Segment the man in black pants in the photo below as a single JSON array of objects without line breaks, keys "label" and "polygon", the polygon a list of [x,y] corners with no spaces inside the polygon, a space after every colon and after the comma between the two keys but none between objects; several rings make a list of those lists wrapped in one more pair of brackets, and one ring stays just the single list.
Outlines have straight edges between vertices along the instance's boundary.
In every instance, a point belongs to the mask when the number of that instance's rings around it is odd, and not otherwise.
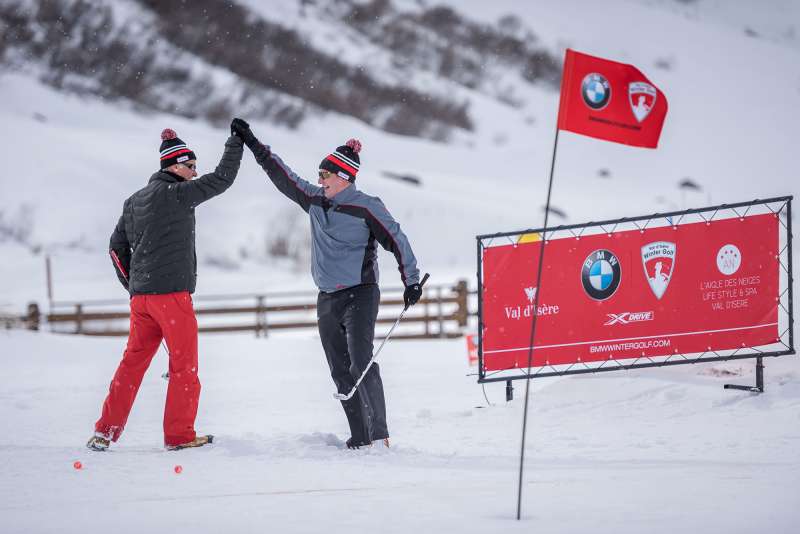
[{"label": "man in black pants", "polygon": [[[334,383],[339,393],[348,394],[372,357],[375,324],[380,300],[380,292],[376,284],[365,284],[329,293],[320,291],[317,302],[317,314],[320,336]],[[349,423],[352,437],[347,443],[349,448],[355,448],[381,439],[388,447],[388,434],[383,386],[377,363],[374,363],[354,395],[348,400],[343,400],[342,405]]]},{"label": "man in black pants", "polygon": [[[422,292],[414,254],[405,235],[379,198],[368,195],[358,190],[354,184],[360,165],[361,143],[353,138],[324,158],[319,166],[319,187],[303,180],[267,147],[258,142],[246,122],[235,118],[232,128],[243,139],[278,190],[309,214],[312,234],[312,275],[320,291],[317,306],[319,332],[333,380],[339,393],[348,394],[372,357],[375,324],[380,299],[376,242],[395,255],[405,287],[404,297],[407,307],[417,302]],[[379,440],[388,447],[385,400],[378,365],[373,363],[354,396],[342,402],[352,435],[347,441],[348,448],[358,448]]]}]

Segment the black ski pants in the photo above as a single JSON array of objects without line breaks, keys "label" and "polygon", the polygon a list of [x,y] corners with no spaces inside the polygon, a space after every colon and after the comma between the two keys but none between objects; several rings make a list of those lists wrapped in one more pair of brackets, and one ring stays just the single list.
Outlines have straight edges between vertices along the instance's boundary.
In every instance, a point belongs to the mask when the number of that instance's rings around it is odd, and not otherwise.
[{"label": "black ski pants", "polygon": [[[318,329],[333,381],[339,393],[348,394],[372,357],[374,333],[381,292],[376,284],[365,284],[330,293],[319,292],[317,304]],[[353,441],[358,444],[365,444],[388,437],[384,392],[378,365],[374,362],[355,394],[349,400],[341,402],[348,421]]]}]

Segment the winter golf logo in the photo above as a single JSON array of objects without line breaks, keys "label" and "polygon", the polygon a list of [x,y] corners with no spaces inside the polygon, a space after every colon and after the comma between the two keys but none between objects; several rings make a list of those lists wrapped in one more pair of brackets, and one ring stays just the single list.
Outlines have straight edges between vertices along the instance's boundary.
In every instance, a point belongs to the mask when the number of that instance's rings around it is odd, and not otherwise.
[{"label": "winter golf logo", "polygon": [[733,244],[727,244],[720,248],[716,258],[718,268],[721,273],[728,276],[736,273],[741,265],[741,254],[739,249]]},{"label": "winter golf logo", "polygon": [[587,106],[594,110],[599,110],[604,108],[609,103],[611,96],[611,90],[610,85],[605,77],[597,73],[590,73],[582,80],[581,91],[583,99]]},{"label": "winter golf logo", "polygon": [[628,90],[629,102],[633,113],[638,123],[641,123],[648,116],[654,107],[657,96],[657,90],[651,85],[644,82],[633,82],[629,84]]},{"label": "winter golf logo", "polygon": [[652,290],[657,299],[661,299],[669,285],[675,264],[676,248],[675,243],[660,241],[644,245],[641,249],[641,254],[645,275]]},{"label": "winter golf logo", "polygon": [[582,282],[584,289],[589,296],[596,300],[606,300],[614,294],[619,285],[621,278],[621,269],[617,257],[611,252],[605,249],[601,249],[593,252],[587,257],[583,264],[581,276]]}]

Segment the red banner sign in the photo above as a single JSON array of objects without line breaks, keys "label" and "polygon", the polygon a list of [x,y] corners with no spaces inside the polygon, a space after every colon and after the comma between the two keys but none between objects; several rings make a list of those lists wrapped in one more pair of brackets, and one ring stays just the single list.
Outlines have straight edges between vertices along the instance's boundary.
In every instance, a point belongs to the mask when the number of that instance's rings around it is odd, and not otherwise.
[{"label": "red banner sign", "polygon": [[[582,362],[662,356],[767,345],[778,341],[779,243],[777,214],[766,214],[717,221],[550,240],[545,246],[544,263],[540,287],[535,286],[540,246],[537,242],[484,248],[482,297],[483,315],[482,350],[485,371],[527,367],[533,313],[538,315],[532,367]],[[538,308],[533,309],[538,292]]]}]

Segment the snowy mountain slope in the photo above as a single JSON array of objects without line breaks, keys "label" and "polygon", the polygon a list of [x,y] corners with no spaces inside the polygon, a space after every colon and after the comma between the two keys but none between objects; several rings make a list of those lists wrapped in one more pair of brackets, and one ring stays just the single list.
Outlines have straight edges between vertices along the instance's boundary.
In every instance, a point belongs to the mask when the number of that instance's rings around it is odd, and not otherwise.
[{"label": "snowy mountain slope", "polygon": [[771,0],[764,2],[753,0],[739,0],[735,1],[711,0],[641,0],[641,3],[658,7],[694,20],[726,26],[742,33],[753,39],[764,39],[800,50],[800,4],[792,0]]},{"label": "snowy mountain slope", "polygon": [[141,113],[158,110],[202,120],[219,125],[229,121],[229,102],[236,102],[238,109],[289,127],[313,111],[301,100],[292,95],[257,85],[202,59],[197,53],[173,46],[158,33],[159,17],[136,2],[90,2],[86,0],[54,0],[45,2],[8,1],[0,5],[0,29],[3,37],[0,43],[0,69],[23,72],[65,93],[97,98],[135,109]]},{"label": "snowy mountain slope", "polygon": [[480,24],[448,8],[414,6],[399,11],[391,1],[320,0],[315,2],[262,2],[250,6],[231,1],[224,4],[211,0],[194,0],[192,24],[186,21],[184,4],[142,0],[98,1],[76,0],[51,0],[40,2],[10,1],[0,5],[0,66],[35,74],[42,82],[66,92],[132,103],[142,110],[168,112],[223,126],[234,110],[273,123],[294,128],[309,116],[331,111],[353,117],[388,132],[442,141],[475,128],[470,115],[472,92],[482,93],[509,106],[518,105],[514,85],[536,85],[556,89],[559,75],[559,59],[538,44],[534,34],[515,18],[506,18],[495,24]]},{"label": "snowy mountain slope", "polygon": [[[563,132],[560,138],[553,203],[567,215],[552,222],[575,222],[798,193],[792,140],[800,111],[790,104],[800,91],[800,66],[796,50],[746,36],[733,29],[683,17],[639,2],[614,1],[589,16],[584,3],[573,0],[558,3],[451,2],[477,19],[492,22],[511,12],[533,29],[545,47],[567,47],[636,64],[666,93],[671,107],[658,151],[628,148]],[[357,186],[382,197],[407,232],[424,268],[440,280],[474,276],[474,234],[539,226],[557,111],[557,94],[545,88],[523,86],[520,107],[511,107],[486,94],[473,92],[471,110],[477,129],[447,145],[387,134],[356,120],[331,113],[310,119],[295,131],[254,119],[254,131],[302,175],[313,181],[317,162],[338,144],[355,135],[364,142],[363,167]],[[213,167],[227,131],[177,116],[139,113],[129,106],[66,95],[41,86],[27,74],[0,74],[0,119],[4,125],[0,153],[6,168],[0,180],[0,221],[16,223],[27,206],[30,223],[27,247],[40,248],[55,254],[56,299],[99,298],[121,295],[103,251],[124,199],[153,173],[160,129],[170,125],[199,153],[201,171]],[[229,192],[198,210],[199,291],[206,294],[267,289],[274,286],[312,287],[304,261],[276,260],[267,255],[268,243],[275,235],[287,234],[301,249],[308,233],[302,214],[277,193],[247,152],[238,181]],[[0,244],[4,256],[15,259],[0,266],[0,301],[19,310],[28,300],[44,300],[43,259],[7,242]],[[320,20],[293,18],[288,8],[285,22],[318,37],[327,35]],[[384,177],[384,170],[420,176],[421,188]],[[382,254],[384,283],[397,284],[395,267],[388,254]],[[676,185],[687,176],[702,186],[702,192],[682,192]],[[352,46],[352,58],[361,57],[362,42],[351,43],[348,33],[335,46]],[[250,3],[265,16],[276,11],[270,3]]]},{"label": "snowy mountain slope", "polygon": [[303,34],[315,48],[332,53],[343,62],[368,72],[388,84],[407,84],[427,94],[446,94],[451,101],[470,101],[476,92],[493,98],[513,107],[518,106],[531,88],[557,89],[561,59],[549,48],[543,46],[532,26],[510,13],[496,20],[486,20],[457,5],[451,7],[435,3],[377,0],[366,2],[351,2],[340,0],[287,4],[278,0],[241,0],[244,4],[266,19]]},{"label": "snowy mountain slope", "polygon": [[0,508],[5,532],[82,532],[99,524],[114,525],[115,532],[164,532],[178,529],[223,529],[233,532],[340,532],[368,526],[387,532],[531,532],[531,528],[551,533],[792,532],[800,510],[796,487],[800,480],[797,422],[800,405],[800,376],[793,356],[766,360],[766,393],[758,396],[721,389],[724,382],[748,383],[753,380],[750,362],[614,373],[593,377],[533,381],[524,492],[524,522],[514,522],[523,387],[517,387],[515,401],[505,404],[502,383],[486,386],[490,407],[467,371],[463,340],[388,343],[380,366],[386,389],[392,449],[342,450],[347,425],[334,398],[318,340],[308,335],[259,340],[245,336],[220,336],[201,339],[200,376],[203,386],[197,429],[218,436],[211,447],[171,454],[160,448],[165,383],[159,376],[166,364],[164,353],[158,354],[142,385],[124,435],[111,453],[91,453],[83,447],[98,413],[121,348],[120,340],[0,332],[5,359],[0,379],[0,430],[12,439],[0,448]]},{"label": "snowy mountain slope", "polygon": [[[57,299],[121,294],[116,281],[108,275],[107,240],[125,198],[145,183],[156,166],[160,128],[170,125],[198,154],[201,170],[210,170],[216,162],[227,133],[173,117],[141,117],[103,104],[60,95],[25,78],[8,76],[0,79],[11,109],[5,116],[7,125],[20,135],[10,138],[2,150],[19,163],[17,179],[5,174],[0,195],[13,207],[24,204],[35,206],[33,240],[59,256],[55,259]],[[254,123],[254,130],[303,175],[313,180],[319,160],[349,136],[360,137],[364,143],[364,168],[356,185],[382,197],[412,239],[426,269],[459,270],[471,260],[475,234],[485,228],[481,219],[470,216],[479,210],[504,225],[527,225],[526,202],[518,199],[516,213],[508,213],[507,192],[493,187],[488,194],[480,181],[461,179],[458,169],[423,163],[444,155],[441,147],[405,138],[384,137],[354,120],[341,119],[338,130],[348,133],[336,136],[316,128],[303,129],[299,134]],[[203,264],[213,255],[242,263],[242,272],[218,271],[219,285],[203,285],[216,269],[200,266],[200,290],[206,292],[245,291],[263,287],[265,278],[275,285],[297,277],[295,272],[276,272],[268,266],[240,261],[241,248],[263,261],[266,236],[277,229],[307,236],[307,223],[301,211],[277,192],[247,151],[238,180],[228,193],[198,208],[198,255]],[[383,169],[399,169],[422,176],[425,186],[421,189],[381,177]],[[7,292],[20,291],[19,299],[29,299],[32,290],[42,295],[41,277],[31,272],[31,286],[24,283],[7,284]],[[387,254],[383,270],[388,284],[397,285],[396,267]],[[66,251],[64,245],[81,236],[89,250]],[[109,138],[120,150],[119,156],[97,149]],[[297,269],[305,277],[291,283],[310,288],[307,263]],[[436,217],[444,204],[454,224],[441,224]],[[36,159],[40,146],[54,147],[49,158]],[[397,154],[416,154],[421,161],[400,162]],[[35,112],[48,118],[43,124],[31,118]],[[90,287],[72,283],[74,278],[85,279]],[[43,265],[40,257],[33,257],[31,266]],[[28,142],[34,136],[41,145]],[[486,206],[487,197],[495,199]]]}]

